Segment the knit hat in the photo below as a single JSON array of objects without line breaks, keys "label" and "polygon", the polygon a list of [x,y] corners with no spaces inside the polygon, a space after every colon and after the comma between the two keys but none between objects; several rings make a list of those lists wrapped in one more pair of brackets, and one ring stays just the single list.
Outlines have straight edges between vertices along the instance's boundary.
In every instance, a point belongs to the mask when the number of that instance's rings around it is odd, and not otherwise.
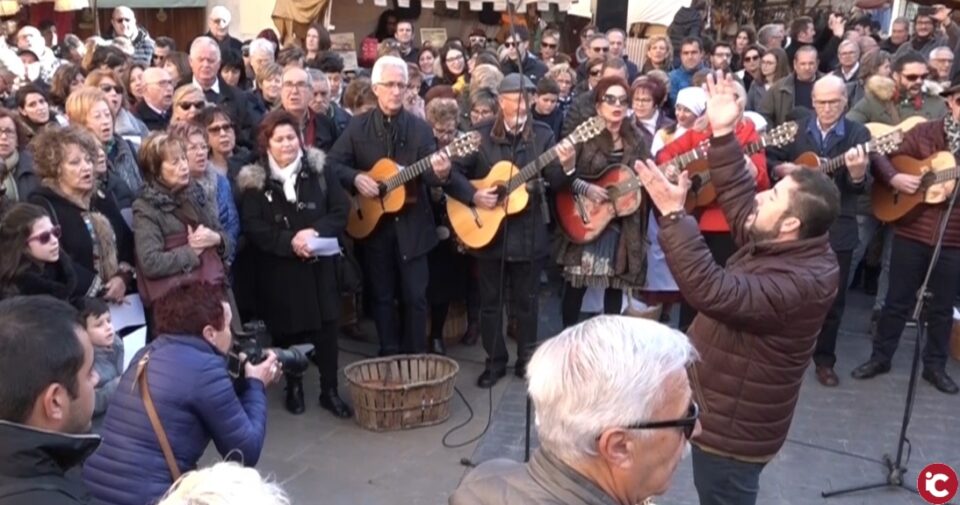
[{"label": "knit hat", "polygon": [[701,88],[693,86],[681,89],[678,93],[676,101],[676,105],[682,105],[698,117],[702,115],[706,109],[707,96],[705,91]]}]

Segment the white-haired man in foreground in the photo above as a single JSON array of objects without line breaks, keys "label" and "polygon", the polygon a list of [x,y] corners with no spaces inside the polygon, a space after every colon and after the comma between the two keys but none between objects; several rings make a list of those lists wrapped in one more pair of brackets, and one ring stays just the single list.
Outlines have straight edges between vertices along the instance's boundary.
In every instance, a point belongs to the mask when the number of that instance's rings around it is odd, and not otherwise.
[{"label": "white-haired man in foreground", "polygon": [[696,352],[684,334],[651,320],[618,316],[598,316],[568,329],[538,347],[527,367],[528,391],[536,410],[536,427],[541,445],[526,464],[503,459],[487,461],[468,474],[449,500],[450,505],[534,504],[539,505],[637,504],[666,492],[680,460],[687,453],[689,439],[700,432],[699,408],[693,400],[686,369],[696,358]]}]

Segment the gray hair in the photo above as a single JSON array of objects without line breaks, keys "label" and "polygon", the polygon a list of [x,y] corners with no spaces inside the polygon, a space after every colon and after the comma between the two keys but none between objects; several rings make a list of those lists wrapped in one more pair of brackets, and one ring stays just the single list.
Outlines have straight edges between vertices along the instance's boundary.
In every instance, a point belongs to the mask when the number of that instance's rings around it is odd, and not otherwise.
[{"label": "gray hair", "polygon": [[859,60],[860,54],[860,47],[858,43],[848,39],[844,39],[838,46],[838,51],[845,46],[852,46],[856,50],[857,54],[857,60]]},{"label": "gray hair", "polygon": [[221,56],[219,44],[212,38],[207,36],[199,36],[191,43],[189,55],[192,59],[198,50],[204,46],[215,50],[217,57],[217,61],[220,61]]},{"label": "gray hair", "polygon": [[597,455],[596,446],[597,436],[609,428],[625,426],[650,419],[652,415],[664,402],[664,381],[677,372],[683,372],[697,357],[696,350],[683,333],[651,320],[620,316],[598,316],[570,328],[542,344],[534,354],[527,367],[528,391],[535,406],[537,431],[542,447],[566,462],[571,463]]},{"label": "gray hair", "polygon": [[812,93],[816,94],[817,89],[833,87],[840,91],[844,100],[846,100],[846,83],[842,78],[834,74],[828,74],[815,81]]},{"label": "gray hair", "polygon": [[932,60],[937,53],[947,52],[950,56],[954,56],[952,49],[946,46],[939,46],[932,49],[931,50],[928,56],[928,60]]},{"label": "gray hair", "polygon": [[407,62],[396,56],[387,55],[379,58],[376,61],[371,72],[371,83],[374,85],[381,84],[382,74],[385,68],[390,67],[397,69],[402,70],[404,81],[405,84],[409,79]]},{"label": "gray hair", "polygon": [[211,9],[208,19],[218,15],[225,20],[227,25],[231,24],[232,19],[232,15],[230,11],[226,7],[221,5],[217,5]]},{"label": "gray hair", "polygon": [[329,80],[325,73],[317,69],[313,68],[308,68],[307,71],[309,77],[312,83],[322,83],[329,88]]},{"label": "gray hair", "polygon": [[210,505],[233,504],[289,505],[290,501],[283,489],[277,484],[264,480],[255,469],[246,467],[234,462],[219,462],[210,467],[188,472],[175,482],[158,505]]},{"label": "gray hair", "polygon": [[275,45],[269,40],[261,38],[258,38],[253,40],[250,44],[249,49],[249,54],[253,54],[257,52],[268,54],[272,57],[275,55]]},{"label": "gray hair", "polygon": [[765,47],[766,47],[772,37],[785,35],[783,27],[780,24],[772,23],[761,27],[757,34],[758,42]]}]

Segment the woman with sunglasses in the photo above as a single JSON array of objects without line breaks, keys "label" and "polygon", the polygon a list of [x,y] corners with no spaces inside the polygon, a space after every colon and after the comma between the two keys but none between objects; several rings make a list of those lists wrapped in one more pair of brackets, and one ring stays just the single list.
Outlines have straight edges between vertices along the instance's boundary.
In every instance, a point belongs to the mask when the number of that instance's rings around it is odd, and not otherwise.
[{"label": "woman with sunglasses", "polygon": [[59,227],[53,224],[48,214],[40,206],[18,202],[6,210],[0,223],[0,299],[21,295],[49,295],[65,301],[72,301],[84,296],[77,288],[77,281],[72,262],[67,254],[61,250],[59,239],[61,232]]},{"label": "woman with sunglasses", "polygon": [[229,115],[220,105],[205,107],[195,118],[195,122],[203,128],[209,148],[209,163],[216,172],[227,177],[228,181],[233,184],[241,168],[253,160],[250,151],[243,147],[237,145],[234,125]]},{"label": "woman with sunglasses", "polygon": [[748,89],[747,110],[756,111],[763,99],[766,93],[774,83],[790,74],[790,67],[786,51],[781,48],[768,48],[761,57],[759,72],[754,75],[753,81]]},{"label": "woman with sunglasses", "polygon": [[186,122],[192,121],[195,116],[207,105],[205,96],[203,91],[197,84],[189,83],[181,86],[176,89],[173,96],[173,101],[171,123]]},{"label": "woman with sunglasses", "polygon": [[754,80],[760,77],[760,70],[761,58],[765,55],[766,51],[764,47],[759,45],[751,45],[744,49],[740,57],[741,67],[735,74],[743,84],[745,89],[749,90]]},{"label": "woman with sunglasses", "polygon": [[[578,323],[583,298],[588,287],[604,289],[603,313],[608,314],[621,314],[624,289],[637,289],[645,285],[646,247],[644,235],[646,209],[642,208],[633,214],[617,218],[593,241],[587,244],[575,244],[562,235],[557,257],[563,268],[563,276],[566,282],[561,304],[563,326],[568,327]],[[613,167],[630,170],[636,160],[649,158],[646,145],[626,113],[630,108],[629,86],[621,77],[606,77],[597,83],[594,103],[597,115],[605,121],[606,127],[600,135],[577,147],[576,168],[572,188],[588,207],[609,201],[607,190],[593,182]]]},{"label": "woman with sunglasses", "polygon": [[106,184],[121,209],[129,209],[142,185],[142,180],[133,145],[116,134],[114,129],[115,121],[107,96],[98,88],[85,87],[71,94],[67,101],[66,112],[71,124],[82,127],[89,131],[102,146],[107,156],[108,169]]},{"label": "woman with sunglasses", "polygon": [[114,117],[114,134],[138,147],[145,136],[149,134],[149,130],[146,125],[129,110],[129,103],[125,89],[120,80],[114,72],[107,70],[95,70],[89,73],[85,81],[85,86],[99,88],[106,98],[110,111]]},{"label": "woman with sunglasses", "polygon": [[[95,164],[98,152],[98,142],[87,129],[72,125],[55,132],[42,132],[31,145],[37,174],[41,177],[42,185],[29,197],[29,202],[38,205],[47,212],[53,224],[60,227],[61,233],[59,240],[61,248],[73,261],[77,279],[77,290],[87,297],[101,297],[109,301],[120,302],[133,285],[133,235],[112,195],[99,189]],[[68,110],[76,98],[76,94],[68,98]],[[84,93],[86,89],[76,92]]]}]

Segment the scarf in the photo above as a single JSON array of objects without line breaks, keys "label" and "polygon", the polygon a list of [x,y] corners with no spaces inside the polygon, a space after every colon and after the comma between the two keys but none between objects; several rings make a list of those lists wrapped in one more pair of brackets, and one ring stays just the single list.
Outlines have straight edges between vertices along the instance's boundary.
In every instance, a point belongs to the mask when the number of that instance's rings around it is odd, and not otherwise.
[{"label": "scarf", "polygon": [[944,121],[944,128],[946,137],[950,151],[956,155],[960,153],[960,123],[951,116],[953,115],[947,115]]},{"label": "scarf", "polygon": [[5,197],[10,201],[20,201],[16,180],[16,171],[19,161],[19,154],[17,150],[14,150],[11,156],[2,161],[0,165],[0,189]]},{"label": "scarf", "polygon": [[268,161],[271,174],[271,178],[281,183],[283,188],[285,198],[290,203],[295,203],[297,199],[296,187],[297,177],[301,169],[302,151],[301,149],[293,162],[286,166],[281,168],[272,155],[268,153]]},{"label": "scarf", "polygon": [[913,97],[906,95],[898,85],[893,98],[894,102],[901,106],[907,107],[911,107],[915,110],[921,110],[924,104],[924,93],[922,92]]},{"label": "scarf", "polygon": [[655,110],[653,116],[648,119],[641,119],[638,121],[642,128],[651,134],[655,134],[657,129],[656,126],[660,116],[660,112],[657,110]]}]

